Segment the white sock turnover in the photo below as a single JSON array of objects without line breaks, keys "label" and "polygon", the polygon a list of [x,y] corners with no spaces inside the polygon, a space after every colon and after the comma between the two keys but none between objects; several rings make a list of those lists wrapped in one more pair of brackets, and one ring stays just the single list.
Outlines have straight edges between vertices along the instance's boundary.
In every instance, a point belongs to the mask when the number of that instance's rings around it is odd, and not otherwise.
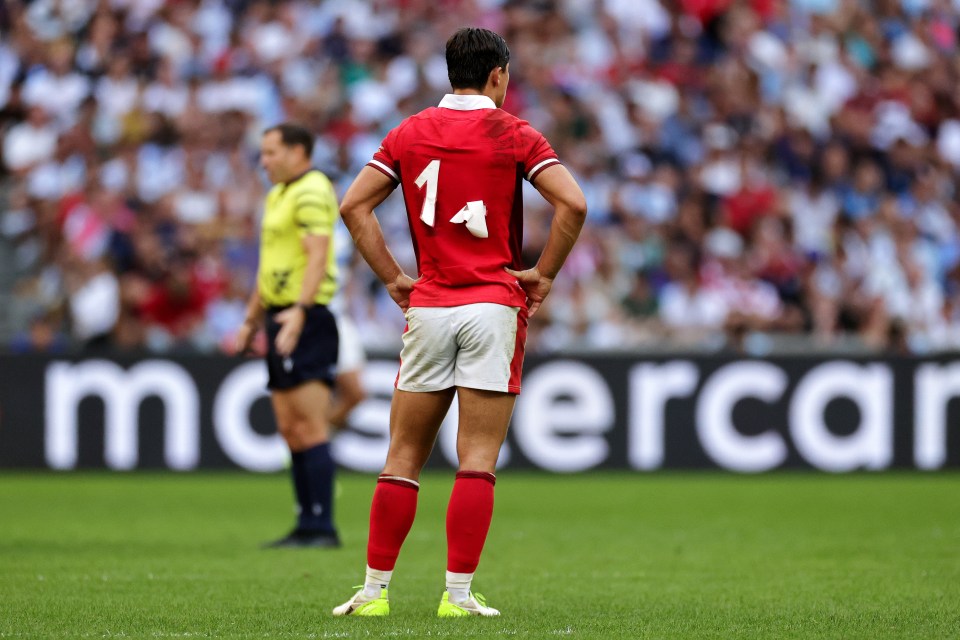
[{"label": "white sock turnover", "polygon": [[474,573],[457,573],[446,571],[446,589],[449,594],[449,601],[456,603],[463,602],[468,599],[471,585]]},{"label": "white sock turnover", "polygon": [[381,593],[381,589],[387,589],[392,576],[393,571],[383,571],[373,569],[367,565],[364,587],[364,595],[371,598],[379,598]]}]

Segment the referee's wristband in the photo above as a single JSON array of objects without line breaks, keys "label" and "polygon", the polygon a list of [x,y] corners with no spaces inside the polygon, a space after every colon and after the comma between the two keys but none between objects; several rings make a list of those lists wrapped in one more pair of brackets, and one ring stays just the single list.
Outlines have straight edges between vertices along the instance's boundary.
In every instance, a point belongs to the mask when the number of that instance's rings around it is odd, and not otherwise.
[{"label": "referee's wristband", "polygon": [[293,306],[300,309],[306,314],[306,312],[313,306],[300,302],[296,302]]}]

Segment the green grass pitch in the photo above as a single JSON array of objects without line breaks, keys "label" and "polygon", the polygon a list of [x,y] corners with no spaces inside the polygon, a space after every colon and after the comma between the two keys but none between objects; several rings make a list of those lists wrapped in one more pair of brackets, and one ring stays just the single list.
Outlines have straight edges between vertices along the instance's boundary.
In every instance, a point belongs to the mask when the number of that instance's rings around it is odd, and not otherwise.
[{"label": "green grass pitch", "polygon": [[292,520],[290,486],[285,476],[236,474],[0,474],[0,638],[919,638],[960,638],[960,476],[953,474],[764,475],[603,473],[569,476],[508,472],[500,473],[493,526],[474,586],[504,613],[500,619],[437,620],[435,613],[443,587],[445,552],[443,513],[453,474],[436,472],[424,475],[418,518],[400,558],[391,587],[392,616],[386,619],[333,619],[329,609],[349,597],[362,580],[368,508],[374,482],[371,476],[340,474],[337,516],[346,545],[340,550],[258,550],[258,544],[283,532]]}]

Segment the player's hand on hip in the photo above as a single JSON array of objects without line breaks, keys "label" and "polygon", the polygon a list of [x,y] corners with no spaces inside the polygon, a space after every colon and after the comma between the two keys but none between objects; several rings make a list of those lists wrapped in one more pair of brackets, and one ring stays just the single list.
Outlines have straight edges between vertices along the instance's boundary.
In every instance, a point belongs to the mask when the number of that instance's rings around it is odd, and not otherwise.
[{"label": "player's hand on hip", "polygon": [[410,304],[410,295],[414,287],[415,280],[402,272],[393,282],[386,285],[387,291],[393,300],[396,302],[403,312],[406,312]]},{"label": "player's hand on hip", "polygon": [[551,290],[553,279],[545,276],[541,275],[538,269],[536,267],[521,271],[517,271],[505,267],[505,271],[517,279],[527,296],[528,316],[533,316],[539,308],[541,304]]},{"label": "player's hand on hip", "polygon": [[275,341],[276,350],[280,355],[285,357],[290,355],[294,350],[299,340],[305,320],[306,314],[305,310],[299,306],[294,306],[284,310],[276,315],[275,319],[281,326]]}]

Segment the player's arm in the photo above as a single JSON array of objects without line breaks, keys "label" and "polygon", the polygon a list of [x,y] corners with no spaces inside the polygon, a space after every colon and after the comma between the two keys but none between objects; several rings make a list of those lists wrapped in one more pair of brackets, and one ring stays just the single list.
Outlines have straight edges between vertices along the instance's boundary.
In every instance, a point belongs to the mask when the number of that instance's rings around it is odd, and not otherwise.
[{"label": "player's arm", "polygon": [[536,266],[524,271],[507,270],[511,275],[515,276],[528,295],[528,313],[532,316],[550,291],[553,281],[558,274],[578,237],[586,218],[587,208],[584,194],[573,177],[563,165],[556,163],[545,168],[537,175],[534,186],[553,207],[555,212],[546,244]]},{"label": "player's arm", "polygon": [[331,236],[325,235],[307,234],[300,240],[306,256],[306,266],[300,292],[296,306],[303,309],[313,306],[320,285],[325,277]]},{"label": "player's arm", "polygon": [[414,280],[404,273],[395,258],[387,247],[381,227],[374,213],[375,208],[387,198],[397,185],[396,181],[378,170],[365,166],[348,189],[340,206],[340,214],[355,243],[358,250],[398,305],[405,311],[409,305],[409,297]]},{"label": "player's arm", "polygon": [[249,349],[254,337],[262,324],[263,313],[263,309],[259,292],[259,278],[257,278],[254,283],[252,291],[247,302],[245,318],[238,330],[235,336],[234,343],[234,349],[237,354],[243,354]]}]

